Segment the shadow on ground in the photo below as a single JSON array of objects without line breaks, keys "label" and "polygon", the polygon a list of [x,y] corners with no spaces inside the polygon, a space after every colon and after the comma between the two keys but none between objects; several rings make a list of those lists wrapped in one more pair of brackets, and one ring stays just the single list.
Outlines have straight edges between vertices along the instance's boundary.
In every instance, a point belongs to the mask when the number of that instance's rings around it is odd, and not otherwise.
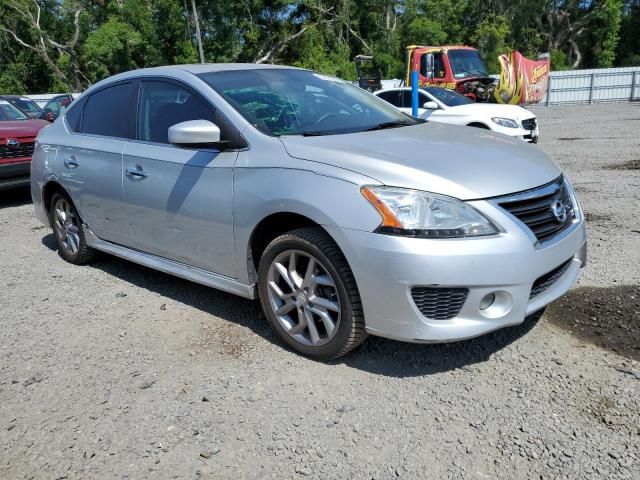
[{"label": "shadow on ground", "polygon": [[[523,324],[499,330],[471,340],[447,344],[411,344],[373,337],[368,338],[363,346],[346,356],[332,362],[380,375],[402,377],[430,375],[487,361],[492,355],[525,335],[537,324],[541,314],[535,314],[528,318]],[[184,280],[105,254],[90,265],[139,287],[247,328],[271,342],[281,344],[273,333],[262,313],[258,303]],[[42,243],[53,251],[58,250],[52,233],[42,238]],[[579,318],[574,311],[568,312],[555,308],[555,318]],[[560,304],[565,306],[574,305],[575,299]]]},{"label": "shadow on ground", "polygon": [[28,204],[32,202],[31,198],[30,189],[29,187],[20,187],[22,188],[17,188],[5,190],[0,190],[0,209],[11,207],[15,207],[22,206]]},{"label": "shadow on ground", "polygon": [[572,290],[551,305],[547,310],[546,318],[552,323],[561,327],[580,339],[617,353],[628,358],[640,361],[640,285],[622,285],[613,287],[602,288],[598,287],[581,287]]}]

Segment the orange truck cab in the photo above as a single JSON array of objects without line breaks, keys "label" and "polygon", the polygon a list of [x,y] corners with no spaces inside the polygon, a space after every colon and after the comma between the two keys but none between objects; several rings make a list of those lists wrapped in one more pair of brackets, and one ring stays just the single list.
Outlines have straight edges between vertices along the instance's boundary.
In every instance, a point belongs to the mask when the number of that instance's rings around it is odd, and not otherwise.
[{"label": "orange truck cab", "polygon": [[419,86],[434,86],[451,89],[468,96],[474,100],[483,102],[490,101],[497,81],[489,76],[484,62],[477,49],[466,46],[422,46],[412,45],[407,47],[407,65],[405,82],[408,87],[411,83],[410,77],[412,71],[418,71]]}]

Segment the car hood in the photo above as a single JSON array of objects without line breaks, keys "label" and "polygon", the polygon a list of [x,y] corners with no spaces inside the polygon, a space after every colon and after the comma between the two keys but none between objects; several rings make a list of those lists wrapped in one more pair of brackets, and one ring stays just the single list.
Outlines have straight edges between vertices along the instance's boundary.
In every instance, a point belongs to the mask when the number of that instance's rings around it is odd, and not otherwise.
[{"label": "car hood", "polygon": [[490,104],[486,103],[472,103],[449,108],[443,112],[448,113],[453,113],[461,115],[480,116],[489,118],[494,117],[499,117],[520,120],[535,117],[533,113],[517,105]]},{"label": "car hood", "polygon": [[349,134],[312,137],[292,136],[280,136],[281,140],[290,156],[346,169],[365,175],[387,185],[424,190],[466,200],[486,198],[522,191],[550,182],[561,174],[561,170],[549,157],[536,147],[517,139],[481,129],[429,122],[415,126]]},{"label": "car hood", "polygon": [[37,120],[32,120],[2,121],[0,121],[0,139],[9,138],[21,138],[36,137],[39,131],[44,127],[50,125],[50,123],[44,120]]}]

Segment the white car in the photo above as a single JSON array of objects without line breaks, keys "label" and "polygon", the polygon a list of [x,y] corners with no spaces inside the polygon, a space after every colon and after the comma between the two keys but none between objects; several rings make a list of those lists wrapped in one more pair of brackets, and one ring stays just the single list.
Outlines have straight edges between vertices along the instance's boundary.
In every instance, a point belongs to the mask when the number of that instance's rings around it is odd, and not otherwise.
[{"label": "white car", "polygon": [[[536,116],[531,112],[519,106],[498,104],[476,103],[467,97],[448,89],[433,87],[424,87],[419,90],[419,102],[418,117],[436,122],[476,127],[488,129],[507,135],[520,138],[528,142],[537,143],[539,134],[539,129]],[[373,93],[405,113],[411,114],[411,88],[406,87],[388,89],[377,91]]]}]

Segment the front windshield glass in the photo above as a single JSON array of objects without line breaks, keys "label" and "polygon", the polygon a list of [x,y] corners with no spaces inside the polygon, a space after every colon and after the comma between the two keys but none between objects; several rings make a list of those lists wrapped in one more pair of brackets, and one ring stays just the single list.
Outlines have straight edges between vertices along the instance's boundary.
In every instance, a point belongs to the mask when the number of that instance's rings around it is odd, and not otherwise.
[{"label": "front windshield glass", "polygon": [[8,100],[10,103],[22,111],[34,114],[39,114],[41,110],[33,101],[25,97],[26,98],[18,97],[12,98]]},{"label": "front windshield glass", "polygon": [[425,90],[434,97],[441,102],[447,106],[452,107],[474,103],[471,99],[454,91],[447,89],[443,88],[431,87],[426,87]]},{"label": "front windshield glass", "polygon": [[5,100],[0,100],[0,121],[8,121],[23,120],[27,120],[28,118],[25,114]]},{"label": "front windshield glass", "polygon": [[251,69],[204,73],[199,76],[220,94],[248,121],[264,133],[272,136],[289,135],[326,135],[357,132],[375,129],[417,124],[422,122],[399,111],[390,105],[359,88],[339,79],[305,70],[283,69]]},{"label": "front windshield glass", "polygon": [[478,77],[487,77],[488,75],[482,59],[478,51],[474,50],[460,49],[453,49],[448,51],[448,55],[455,78]]}]

